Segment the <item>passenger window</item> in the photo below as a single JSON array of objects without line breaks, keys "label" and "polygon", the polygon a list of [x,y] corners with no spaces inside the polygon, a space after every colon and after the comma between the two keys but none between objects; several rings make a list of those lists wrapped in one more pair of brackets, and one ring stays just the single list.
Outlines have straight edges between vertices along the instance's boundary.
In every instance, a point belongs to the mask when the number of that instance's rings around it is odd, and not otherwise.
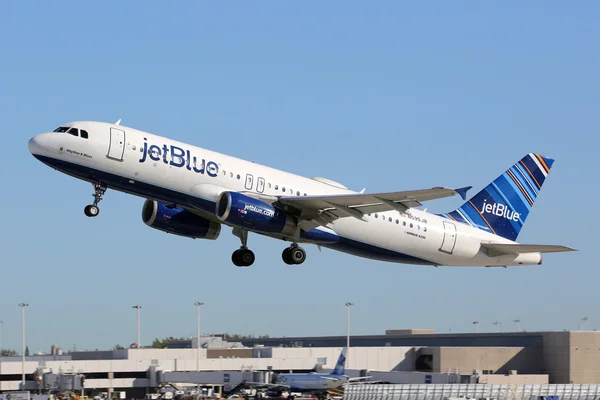
[{"label": "passenger window", "polygon": [[378,218],[378,214],[375,214],[375,218]]},{"label": "passenger window", "polygon": [[399,224],[399,220],[397,218],[395,222],[397,223],[395,224]]},{"label": "passenger window", "polygon": [[392,218],[390,217],[388,218],[389,222],[392,222]]},{"label": "passenger window", "polygon": [[88,139],[88,132],[84,130],[81,130],[80,133],[82,138]]},{"label": "passenger window", "polygon": [[278,185],[275,185],[274,189],[275,187],[275,190],[278,190]]},{"label": "passenger window", "polygon": [[304,193],[304,196],[307,196],[307,193]]},{"label": "passenger window", "polygon": [[282,190],[284,193],[286,191],[285,187],[283,187]]},{"label": "passenger window", "polygon": [[237,179],[239,180],[240,179],[240,175],[238,173],[237,175]]},{"label": "passenger window", "polygon": [[77,137],[79,136],[78,129],[76,128],[71,128],[67,133]]},{"label": "passenger window", "polygon": [[298,190],[296,193],[297,196],[300,196],[300,192]]},{"label": "passenger window", "polygon": [[406,226],[406,222],[404,220],[403,222],[403,226]]}]

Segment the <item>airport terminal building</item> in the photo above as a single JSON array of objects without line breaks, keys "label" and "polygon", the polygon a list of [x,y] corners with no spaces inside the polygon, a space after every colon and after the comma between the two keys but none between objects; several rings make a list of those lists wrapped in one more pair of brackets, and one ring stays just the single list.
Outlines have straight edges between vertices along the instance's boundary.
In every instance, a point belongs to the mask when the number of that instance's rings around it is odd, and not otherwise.
[{"label": "airport terminal building", "polygon": [[[346,340],[344,336],[309,337],[246,339],[238,343],[229,343],[218,337],[201,337],[201,345],[197,349],[195,340],[172,342],[166,349],[138,348],[108,351],[74,352],[64,355],[49,355],[29,356],[23,365],[20,357],[0,357],[0,391],[18,390],[22,388],[22,371],[24,367],[26,380],[25,389],[34,391],[63,390],[80,390],[89,396],[117,392],[126,393],[127,398],[142,398],[149,393],[154,393],[168,385],[209,386],[217,392],[231,391],[244,381],[258,381],[269,382],[274,372],[305,372],[317,369],[327,371],[333,367]],[[438,334],[428,330],[391,330],[382,335],[352,336],[345,373],[351,376],[363,376],[367,374],[382,383],[399,384],[569,384],[600,384],[600,332],[544,332],[461,334]]]}]

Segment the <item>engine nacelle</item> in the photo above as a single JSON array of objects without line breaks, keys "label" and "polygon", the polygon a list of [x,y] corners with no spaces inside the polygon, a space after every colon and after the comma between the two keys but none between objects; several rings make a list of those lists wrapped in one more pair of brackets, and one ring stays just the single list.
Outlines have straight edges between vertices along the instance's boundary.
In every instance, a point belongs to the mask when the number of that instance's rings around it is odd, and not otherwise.
[{"label": "engine nacelle", "polygon": [[221,224],[209,220],[184,209],[168,205],[164,203],[151,200],[146,200],[142,209],[142,219],[145,224],[153,228],[169,233],[190,238],[214,240],[218,238],[221,228]]},{"label": "engine nacelle", "polygon": [[222,221],[236,226],[243,227],[248,229],[270,233],[281,233],[285,235],[292,235],[297,224],[296,219],[284,211],[273,206],[263,201],[235,192],[222,192],[218,199],[216,207],[216,215]]}]

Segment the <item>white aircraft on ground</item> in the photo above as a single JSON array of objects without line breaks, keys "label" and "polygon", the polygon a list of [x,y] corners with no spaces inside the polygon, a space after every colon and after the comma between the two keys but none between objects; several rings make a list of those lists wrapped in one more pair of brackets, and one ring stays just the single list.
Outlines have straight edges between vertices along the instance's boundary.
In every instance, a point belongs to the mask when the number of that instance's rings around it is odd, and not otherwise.
[{"label": "white aircraft on ground", "polygon": [[318,395],[320,398],[324,398],[327,391],[338,389],[347,383],[361,381],[369,379],[371,377],[363,377],[351,378],[345,374],[345,367],[347,348],[343,348],[333,370],[329,373],[277,373],[273,375],[272,383],[246,382],[245,385],[249,387],[260,388],[268,388],[267,395],[279,398],[284,391],[290,392],[311,393]]},{"label": "white aircraft on ground", "polygon": [[437,187],[429,189],[369,194],[350,190],[341,184],[324,178],[306,178],[120,125],[120,120],[113,124],[89,121],[73,122],[63,125],[51,132],[36,135],[29,142],[29,150],[40,161],[61,172],[92,183],[95,191],[93,204],[85,206],[85,214],[91,218],[99,214],[98,204],[108,188],[146,198],[142,211],[142,219],[147,225],[165,232],[196,239],[217,239],[224,223],[241,239],[241,247],[231,255],[235,266],[251,266],[256,258],[248,247],[248,231],[291,242],[281,255],[286,264],[302,264],[307,255],[299,244],[308,243],[371,259],[401,263],[440,266],[505,266],[542,264],[542,253],[574,250],[566,246],[516,243],[517,237],[549,173],[553,160],[534,153],[529,153],[459,208],[448,213],[434,214],[414,208],[426,201],[460,194],[465,201],[468,187],[456,189]]}]

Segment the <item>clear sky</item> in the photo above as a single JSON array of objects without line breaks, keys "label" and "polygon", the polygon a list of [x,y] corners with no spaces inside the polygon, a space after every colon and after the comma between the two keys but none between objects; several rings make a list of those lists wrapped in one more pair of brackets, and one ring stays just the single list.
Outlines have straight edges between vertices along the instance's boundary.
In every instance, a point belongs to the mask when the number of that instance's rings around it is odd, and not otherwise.
[{"label": "clear sky", "polygon": [[[442,332],[473,331],[472,321],[479,320],[481,331],[495,331],[494,320],[502,321],[502,330],[513,330],[518,317],[526,330],[576,329],[582,317],[589,316],[589,329],[599,327],[598,306],[598,128],[600,121],[600,4],[592,1],[470,2],[321,1],[317,2],[197,2],[118,1],[6,2],[0,6],[0,129],[4,152],[0,158],[2,227],[1,231],[0,315],[4,347],[20,349],[20,302],[27,302],[27,340],[31,351],[48,351],[53,343],[68,349],[95,349],[130,344],[136,340],[136,304],[142,304],[142,344],[156,337],[195,334],[195,301],[203,300],[202,331],[294,336],[299,335],[346,334],[344,301],[353,301],[352,326],[355,334],[377,334],[391,328],[432,328]],[[284,243],[251,234],[249,244],[258,258],[251,268],[236,269],[229,256],[240,244],[227,227],[216,242],[179,238],[151,229],[141,222],[142,199],[108,191],[97,219],[85,218],[82,208],[92,200],[92,186],[49,169],[28,154],[28,138],[72,120],[115,121],[121,117],[126,125],[306,176],[325,176],[356,190],[383,191],[473,185],[475,193],[528,152],[538,152],[557,161],[518,240],[524,243],[566,244],[579,249],[578,253],[547,255],[543,266],[502,269],[437,268],[383,263],[307,246],[308,261],[301,266],[287,266],[280,260]],[[446,212],[462,204],[458,197],[427,203],[429,211]]]}]

